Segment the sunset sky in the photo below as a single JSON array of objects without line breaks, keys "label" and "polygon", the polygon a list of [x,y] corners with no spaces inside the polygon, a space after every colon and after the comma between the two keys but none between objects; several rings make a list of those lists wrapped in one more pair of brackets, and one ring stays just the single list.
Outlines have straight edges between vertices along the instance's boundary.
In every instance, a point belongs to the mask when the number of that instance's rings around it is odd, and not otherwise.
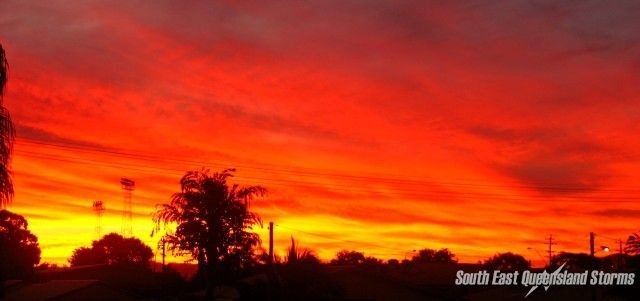
[{"label": "sunset sky", "polygon": [[[92,200],[105,201],[104,232],[120,231],[122,203],[119,178],[135,179],[133,233],[154,248],[159,237],[151,237],[153,208],[179,190],[178,180],[186,170],[236,168],[235,183],[266,186],[270,195],[251,204],[264,221],[276,222],[276,250],[284,253],[291,235],[327,260],[341,249],[355,249],[380,258],[403,258],[415,249],[448,247],[464,262],[475,262],[502,251],[521,253],[539,265],[546,255],[545,240],[551,233],[557,241],[554,250],[589,252],[589,231],[597,232],[596,244],[617,246],[615,240],[640,230],[640,24],[638,1],[474,1],[469,5],[444,1],[425,2],[355,1],[208,2],[154,1],[16,1],[0,1],[0,35],[10,66],[5,105],[10,111],[18,132],[12,162],[15,197],[8,209],[25,216],[42,247],[42,261],[64,263],[74,249],[96,239]],[[266,246],[268,229],[258,229]]]}]

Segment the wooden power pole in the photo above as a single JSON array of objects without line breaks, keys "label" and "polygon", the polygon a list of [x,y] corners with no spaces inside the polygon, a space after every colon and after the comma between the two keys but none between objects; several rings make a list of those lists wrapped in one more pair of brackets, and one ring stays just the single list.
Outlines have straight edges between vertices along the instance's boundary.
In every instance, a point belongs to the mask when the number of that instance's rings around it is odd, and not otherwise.
[{"label": "wooden power pole", "polygon": [[618,270],[619,272],[622,268],[623,262],[623,254],[622,241],[620,238],[619,242],[619,246],[618,263]]},{"label": "wooden power pole", "polygon": [[557,244],[553,242],[553,238],[551,234],[548,239],[548,248],[549,266],[553,265],[552,264],[552,260],[553,256],[552,245],[553,245]]},{"label": "wooden power pole", "polygon": [[273,250],[274,246],[274,224],[273,222],[269,222],[269,264],[273,264],[274,258],[274,254]]}]

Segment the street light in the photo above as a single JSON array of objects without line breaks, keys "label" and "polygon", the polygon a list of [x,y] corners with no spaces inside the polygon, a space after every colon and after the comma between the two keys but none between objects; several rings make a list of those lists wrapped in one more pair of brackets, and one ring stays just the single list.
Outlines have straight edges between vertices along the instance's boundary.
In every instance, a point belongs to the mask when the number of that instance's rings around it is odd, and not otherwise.
[{"label": "street light", "polygon": [[414,249],[415,250],[412,250],[408,252],[407,251],[404,255],[404,260],[407,260],[407,254],[412,253],[414,253],[418,251]]},{"label": "street light", "polygon": [[[601,237],[607,239],[611,241],[615,241],[620,244],[619,245],[618,264],[618,269],[621,269],[623,264],[623,252],[622,243],[623,243],[622,239],[617,239],[601,235],[598,235]],[[594,250],[595,233],[590,231],[591,256],[594,256],[595,251]],[[607,246],[601,246],[601,249],[605,252],[609,252],[610,248]]]},{"label": "street light", "polygon": [[537,255],[541,258],[542,262],[546,262],[547,261],[537,249],[531,247],[527,247],[527,250],[531,250],[535,251]]}]

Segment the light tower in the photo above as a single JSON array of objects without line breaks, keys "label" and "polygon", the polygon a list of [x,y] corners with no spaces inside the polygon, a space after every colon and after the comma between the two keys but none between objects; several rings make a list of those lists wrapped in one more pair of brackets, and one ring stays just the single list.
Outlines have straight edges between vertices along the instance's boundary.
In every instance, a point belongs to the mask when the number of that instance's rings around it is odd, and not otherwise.
[{"label": "light tower", "polygon": [[126,178],[121,178],[120,182],[123,193],[124,199],[123,203],[122,218],[121,235],[125,237],[132,237],[132,193],[135,188],[135,183],[133,180]]},{"label": "light tower", "polygon": [[102,216],[105,209],[104,207],[104,203],[103,202],[99,200],[94,200],[92,206],[96,216],[96,231],[97,239],[101,239],[102,229]]}]

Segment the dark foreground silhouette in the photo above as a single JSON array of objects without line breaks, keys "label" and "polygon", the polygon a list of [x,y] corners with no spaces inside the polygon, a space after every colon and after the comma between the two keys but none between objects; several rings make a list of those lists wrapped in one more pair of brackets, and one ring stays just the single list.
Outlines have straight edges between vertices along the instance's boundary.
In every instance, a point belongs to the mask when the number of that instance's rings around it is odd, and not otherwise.
[{"label": "dark foreground silhouette", "polygon": [[[99,265],[37,271],[35,277],[29,281],[11,282],[7,287],[7,300],[523,300],[529,288],[518,286],[452,286],[457,270],[462,269],[468,272],[478,271],[485,268],[480,264],[466,264],[433,262],[429,263],[371,264],[356,264],[346,265],[324,264],[303,260],[295,263],[284,260],[273,265],[259,265],[236,282],[216,286],[212,297],[208,299],[203,285],[199,282],[197,274],[191,280],[184,280],[176,269],[181,267],[169,266],[165,272],[157,272],[137,266],[119,266]],[[630,287],[552,287],[547,291],[540,288],[525,300],[592,300],[593,293],[596,300],[636,300],[640,290],[637,283]]]},{"label": "dark foreground silhouette", "polygon": [[[266,190],[260,186],[244,187],[228,183],[235,170],[224,170],[218,174],[203,170],[188,172],[180,181],[180,191],[173,195],[169,203],[162,205],[154,217],[156,234],[167,223],[177,224],[176,231],[161,234],[162,240],[174,254],[190,255],[197,264],[160,266],[150,261],[154,252],[139,239],[111,233],[85,247],[77,248],[69,258],[71,267],[64,268],[43,264],[38,267],[40,250],[35,235],[29,232],[25,217],[4,210],[0,212],[0,247],[2,251],[0,271],[6,278],[2,285],[6,293],[5,300],[490,300],[522,300],[529,289],[521,286],[454,286],[458,270],[475,273],[481,270],[519,271],[530,269],[530,262],[523,256],[508,252],[497,254],[478,264],[458,263],[455,254],[448,249],[423,249],[414,251],[410,259],[384,261],[356,250],[342,250],[328,263],[322,263],[312,250],[303,248],[292,238],[288,251],[283,257],[265,252],[259,238],[252,230],[253,226],[261,223],[259,217],[249,210],[250,201],[265,194]],[[586,254],[559,253],[551,260],[548,272],[562,265],[569,271],[599,270],[619,272],[626,271],[637,273],[640,263],[638,236],[634,234],[629,239],[625,251],[635,255],[619,254],[599,258]],[[640,291],[638,282],[630,286],[586,286],[552,287],[547,291],[539,289],[529,296],[526,300],[637,300]]]}]

